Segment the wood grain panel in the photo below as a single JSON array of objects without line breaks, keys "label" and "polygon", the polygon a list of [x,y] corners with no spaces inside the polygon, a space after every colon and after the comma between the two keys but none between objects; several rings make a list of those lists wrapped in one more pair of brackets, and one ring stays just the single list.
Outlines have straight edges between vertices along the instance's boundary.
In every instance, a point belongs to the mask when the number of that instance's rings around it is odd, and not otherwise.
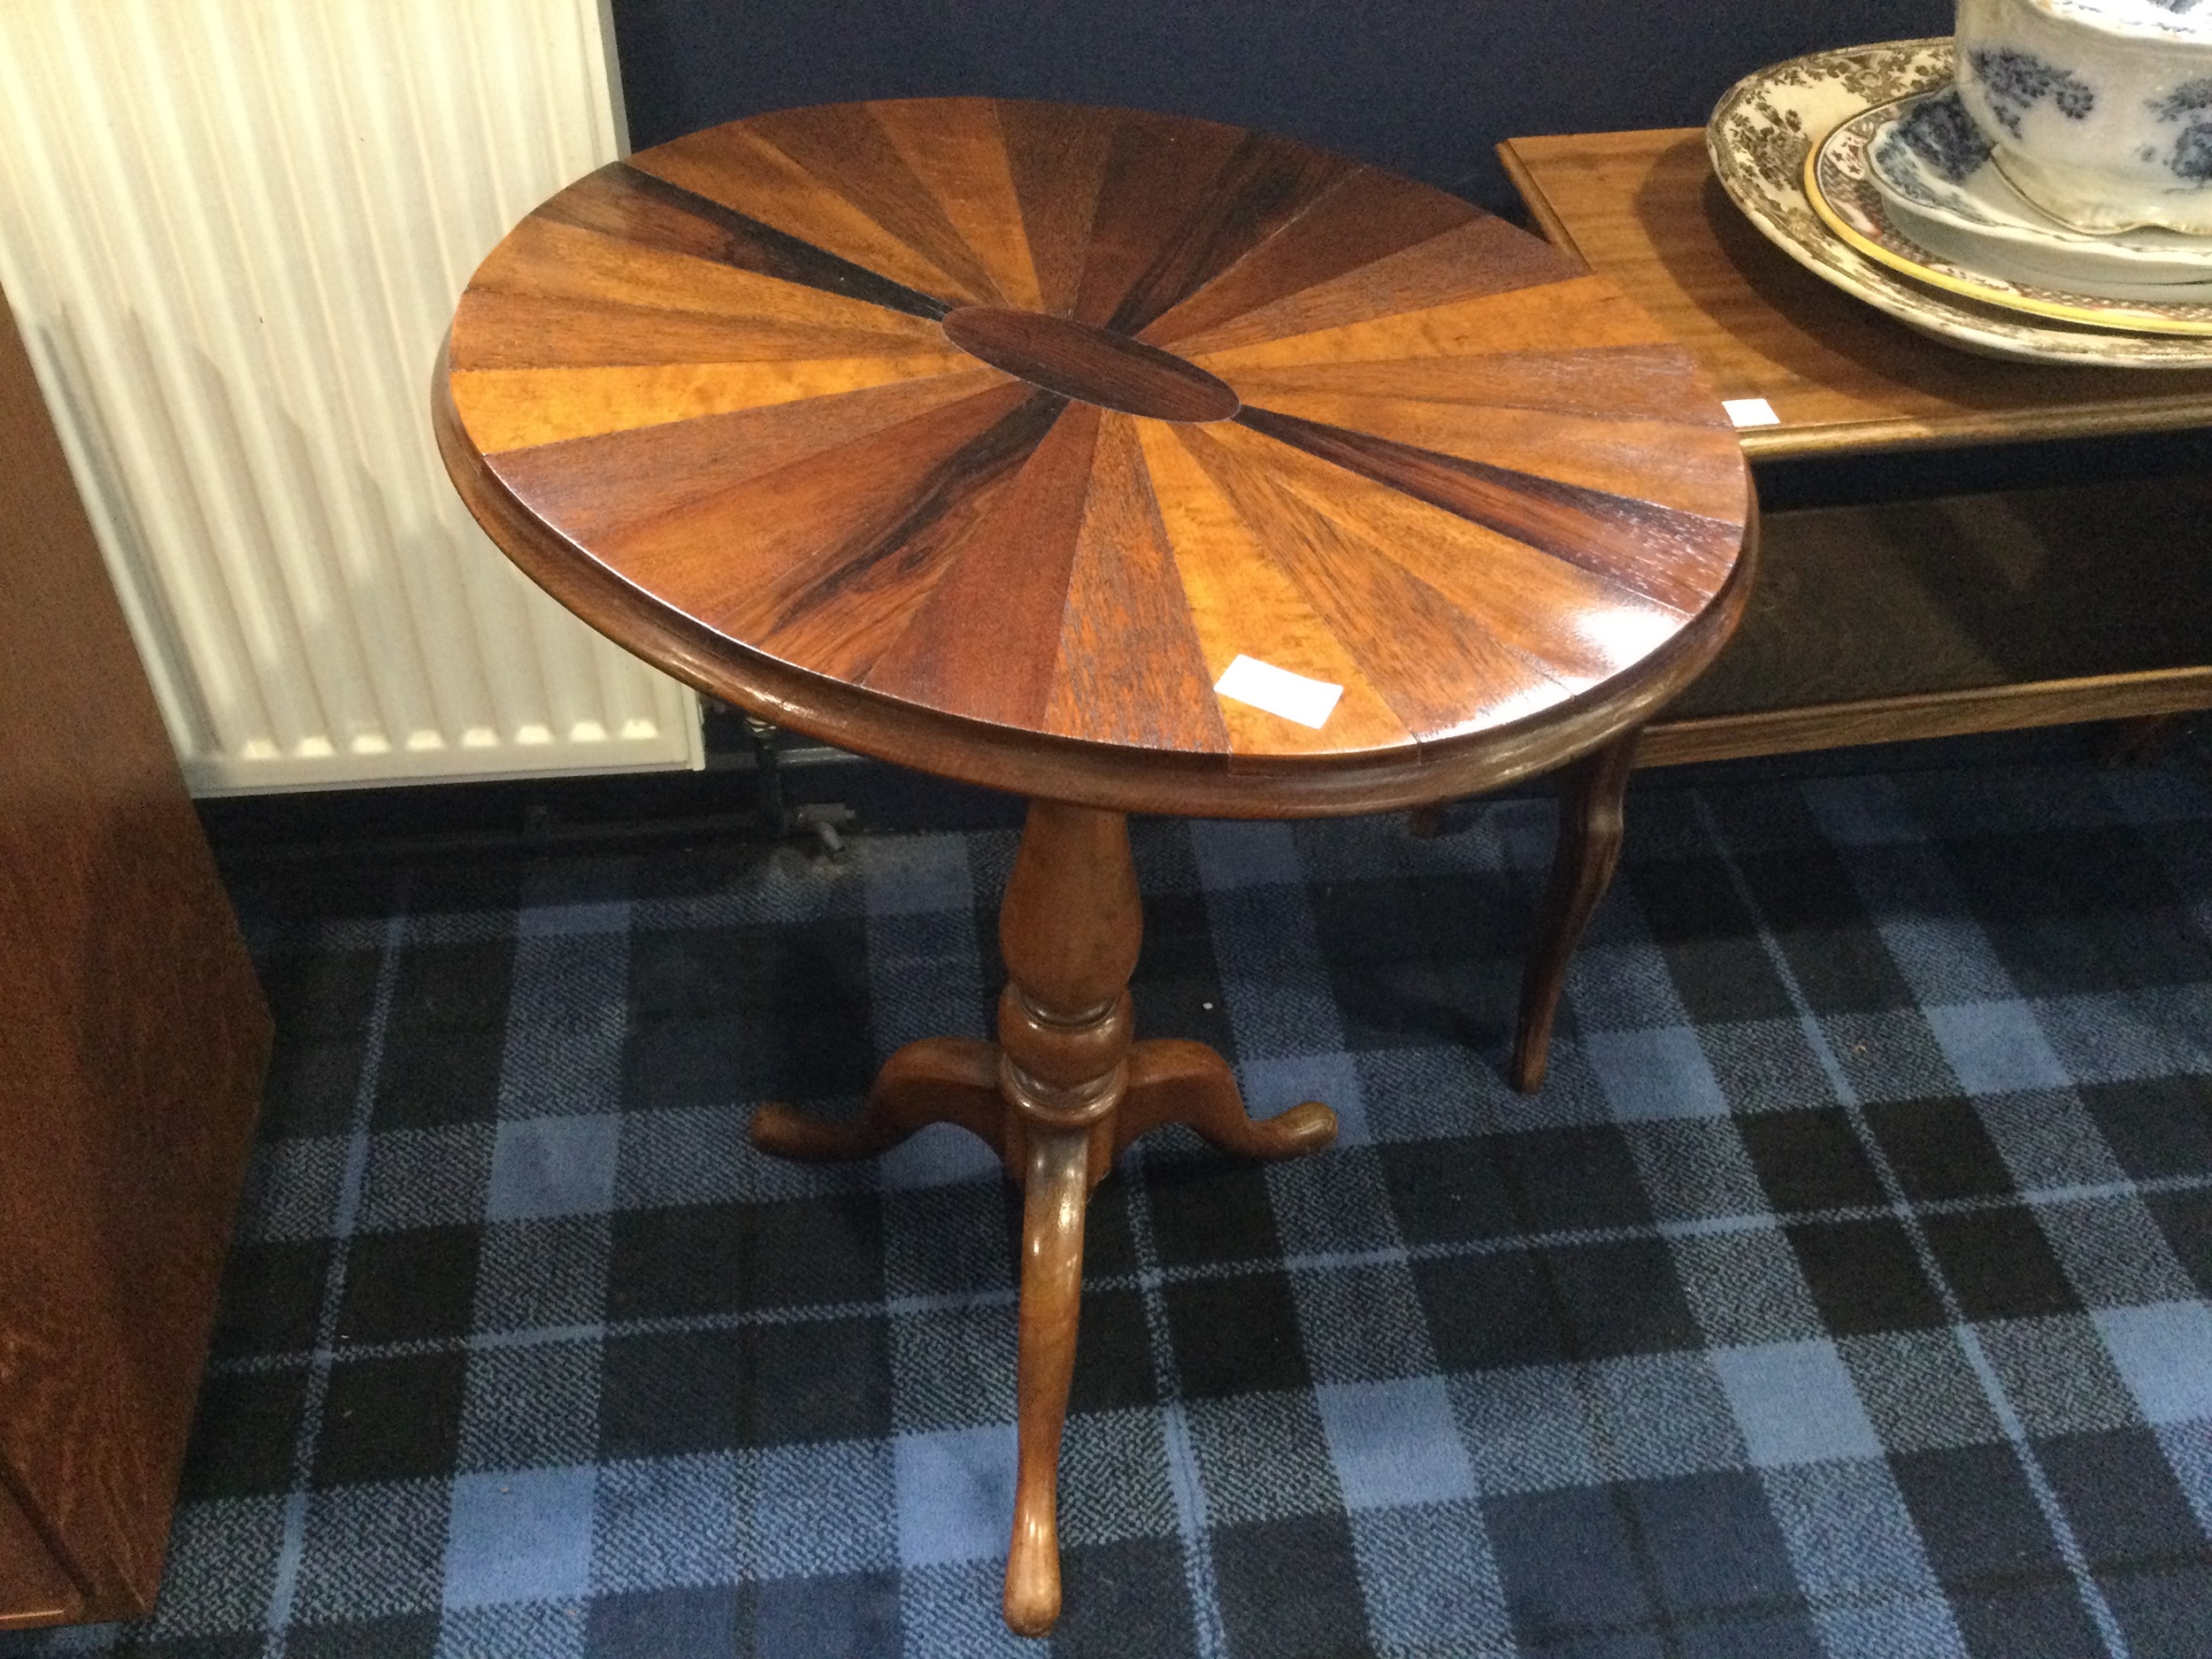
[{"label": "wood grain panel", "polygon": [[1141,330],[1143,337],[1157,344],[1180,346],[1181,342],[1255,310],[1369,265],[1480,217],[1481,209],[1401,177],[1363,167],[1348,174],[1279,234],[1259,243],[1217,279],[1198,287]]},{"label": "wood grain panel", "polygon": [[1118,112],[1001,99],[997,110],[1027,243],[1038,278],[1041,310],[1055,315],[1072,315],[1082,279],[1099,196],[1113,151]]},{"label": "wood grain panel", "polygon": [[53,1555],[0,1473],[0,1631],[40,1626],[76,1618],[82,1609],[84,1595]]},{"label": "wood grain panel", "polygon": [[[678,598],[684,611],[739,638],[755,639],[780,653],[791,649],[798,625],[864,586],[879,606],[903,609],[919,596],[912,583],[935,584],[949,549],[939,537],[909,545],[989,483],[1018,466],[1050,425],[1064,401],[1018,385],[989,392],[734,488],[703,503],[607,540],[609,561],[634,582]],[[905,624],[903,613],[879,637],[885,644]]]},{"label": "wood grain panel", "polygon": [[882,101],[867,106],[912,175],[922,184],[1008,305],[1038,311],[1045,309],[996,106],[986,98]]},{"label": "wood grain panel", "polygon": [[1256,245],[1278,234],[1357,169],[1355,165],[1310,147],[1263,134],[1247,133],[1230,153],[1202,198],[1180,222],[1108,319],[1108,327],[1135,334],[1176,303],[1196,291]]},{"label": "wood grain panel", "polygon": [[665,592],[687,612],[710,620],[794,581],[818,558],[839,562],[856,549],[872,545],[906,517],[917,500],[961,471],[968,447],[1039,393],[1012,381],[879,431],[862,441],[733,484],[680,510],[631,523],[599,541],[595,551],[629,579]]},{"label": "wood grain panel", "polygon": [[908,166],[885,127],[867,104],[842,104],[763,115],[749,124],[758,135],[954,280],[977,303],[1004,304],[1010,302],[928,189]]},{"label": "wood grain panel", "polygon": [[[1417,740],[1432,741],[1525,717],[1564,699],[1569,690],[1529,657],[1502,643],[1433,588],[1268,478],[1270,455],[1248,452],[1264,447],[1250,442],[1233,447],[1204,429],[1183,432],[1182,441],[1242,519],[1248,531],[1356,663],[1378,695]],[[1386,614],[1394,620],[1391,629],[1377,630],[1371,619]]]},{"label": "wood grain panel", "polygon": [[872,668],[862,683],[886,695],[985,720],[1033,728],[1043,719],[1057,664],[1058,647],[1102,411],[1077,404],[1065,410],[967,541],[911,623]]},{"label": "wood grain panel", "polygon": [[1302,393],[1393,398],[1634,419],[1650,419],[1732,428],[1720,407],[1701,402],[1701,381],[1694,365],[1673,346],[1629,346],[1487,354],[1465,359],[1405,358],[1371,362],[1238,370],[1232,382],[1242,397],[1279,407],[1287,395]]},{"label": "wood grain panel", "polygon": [[1133,418],[1117,413],[1103,417],[1058,643],[1058,677],[1042,724],[1052,733],[1102,743],[1206,755],[1225,752],[1230,742],[1145,467]]},{"label": "wood grain panel", "polygon": [[[741,124],[675,140],[630,157],[627,166],[715,204],[788,240],[794,259],[805,249],[931,302],[927,307],[899,306],[926,314],[983,298],[835,193],[765,138]],[[783,244],[749,235],[743,248],[749,255],[756,244],[782,251]]]},{"label": "wood grain panel", "polygon": [[1601,574],[1686,616],[1694,614],[1717,589],[1736,556],[1738,533],[1721,521],[1702,518],[1638,499],[1583,488],[1248,407],[1238,419],[1254,429]]},{"label": "wood grain panel", "polygon": [[1609,493],[1629,495],[1712,519],[1741,520],[1747,482],[1732,429],[1718,424],[1690,425],[1670,419],[1614,418],[1309,393],[1294,394],[1265,405],[1271,411],[1432,451]]},{"label": "wood grain panel", "polygon": [[864,329],[658,308],[616,306],[590,301],[476,292],[463,296],[466,346],[453,366],[465,371],[740,362],[777,358],[856,358],[941,350],[945,342],[932,323],[926,334],[902,328]]},{"label": "wood grain panel", "polygon": [[1617,676],[1540,719],[1428,748],[1409,746],[1308,760],[1294,756],[1221,758],[1042,739],[1038,734],[960,720],[876,696],[842,679],[803,671],[706,628],[588,557],[514,502],[469,445],[442,383],[433,393],[433,430],[464,503],[526,573],[565,605],[620,637],[641,656],[709,694],[839,746],[987,787],[1116,811],[1247,818],[1307,818],[1390,810],[1493,789],[1563,763],[1647,719],[1709,663],[1738,619],[1754,563],[1750,542],[1724,592],[1637,672]]},{"label": "wood grain panel", "polygon": [[[1351,532],[1351,526],[1372,547],[1442,593],[1473,621],[1579,691],[1626,670],[1671,638],[1681,624],[1679,616],[1617,583],[1471,520],[1285,446],[1263,452],[1272,480]],[[1237,429],[1222,428],[1221,442],[1235,445]]]},{"label": "wood grain panel", "polygon": [[[732,204],[732,198],[762,201],[773,214],[788,204],[776,189],[748,190],[742,185],[780,167],[796,176],[797,188],[818,199],[793,164],[763,145],[723,154],[721,170],[692,166],[676,145],[648,152],[650,164],[613,163],[541,204],[538,215],[636,244],[685,254],[879,304],[886,309],[926,318],[937,317],[959,299],[936,297],[951,288],[950,280],[885,235],[863,216],[833,197],[816,200],[815,218],[830,219],[829,234],[795,235],[772,218],[756,217]],[[721,191],[690,188],[686,180],[716,187]],[[842,256],[847,248],[863,256],[858,262]]]},{"label": "wood grain panel", "polygon": [[1607,284],[1592,277],[1463,299],[1437,307],[1313,330],[1249,345],[1215,350],[1187,350],[1191,360],[1231,381],[1243,369],[1430,357],[1477,358],[1493,352],[1525,350],[1532,341],[1552,342],[1563,349],[1666,344],[1664,335],[1651,319]]},{"label": "wood grain panel", "polygon": [[879,431],[1009,382],[1000,371],[978,366],[963,372],[559,442],[498,454],[493,462],[500,477],[531,510],[564,526],[567,534],[585,546],[625,525],[685,509],[737,482],[864,439]]},{"label": "wood grain panel", "polygon": [[1219,709],[1234,752],[1240,754],[1326,754],[1410,743],[1413,736],[1368,681],[1359,664],[1253,538],[1243,520],[1175,434],[1187,429],[1143,419],[1136,424],[1148,472],[1211,681],[1217,680],[1240,654],[1317,680],[1343,687],[1342,695],[1324,727],[1313,729],[1233,699],[1219,699]]},{"label": "wood grain panel", "polygon": [[1526,236],[1502,219],[1484,215],[1328,281],[1316,284],[1203,331],[1179,336],[1177,349],[1193,357],[1366,321],[1435,311],[1452,303],[1565,280],[1579,274],[1579,267],[1563,255]]},{"label": "wood grain panel", "polygon": [[887,308],[873,301],[668,249],[650,246],[534,214],[522,220],[494,250],[472,282],[472,292],[527,295],[621,307],[672,310],[804,326],[830,327],[933,341],[932,318]]},{"label": "wood grain panel", "polygon": [[488,453],[845,393],[874,386],[971,373],[979,366],[972,357],[949,352],[936,355],[777,361],[706,362],[656,365],[461,372],[453,376],[453,395],[472,438]]},{"label": "wood grain panel", "polygon": [[1116,314],[1137,284],[1172,243],[1185,223],[1204,208],[1217,177],[1240,145],[1242,135],[1236,129],[1203,122],[1180,121],[1125,112],[1116,130],[1091,224],[1083,274],[1071,314],[1079,320],[1103,325]]},{"label": "wood grain panel", "polygon": [[907,629],[971,534],[993,513],[1015,477],[1020,457],[1002,453],[986,436],[975,452],[987,451],[995,465],[966,477],[956,490],[945,491],[932,511],[895,527],[906,538],[893,557],[821,558],[759,592],[756,603],[725,618],[720,626],[730,634],[742,634],[775,658],[836,682],[859,686],[887,648]]}]

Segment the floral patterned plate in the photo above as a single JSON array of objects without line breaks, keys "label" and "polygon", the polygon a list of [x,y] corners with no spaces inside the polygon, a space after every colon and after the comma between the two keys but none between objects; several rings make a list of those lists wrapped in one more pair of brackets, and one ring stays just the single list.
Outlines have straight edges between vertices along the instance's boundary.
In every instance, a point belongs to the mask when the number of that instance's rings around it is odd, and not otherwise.
[{"label": "floral patterned plate", "polygon": [[1870,258],[1846,242],[1823,222],[1805,193],[1806,163],[1819,142],[1841,124],[1876,107],[1940,86],[1952,76],[1952,42],[1940,38],[1884,43],[1810,55],[1763,70],[1739,83],[1722,98],[1707,127],[1708,150],[1723,188],[1757,228],[1798,264],[1920,332],[1982,355],[2090,365],[2185,369],[2212,366],[2212,339],[2078,326],[1999,307],[1926,286]]},{"label": "floral patterned plate", "polygon": [[1986,262],[1962,263],[1915,238],[1899,224],[1870,175],[1867,150],[1873,134],[1893,117],[1895,105],[1870,109],[1837,127],[1807,157],[1805,191],[1815,211],[1838,237],[1862,254],[1931,286],[2011,310],[2098,328],[2212,337],[2212,307],[2200,289],[2183,300],[2101,296],[2009,276]]},{"label": "floral patterned plate", "polygon": [[[2046,285],[2064,288],[2070,284],[2054,279],[2058,272],[2075,268],[2085,275],[2152,283],[2212,281],[2212,237],[2148,227],[2112,233],[2082,232],[2051,218],[2017,190],[1954,85],[1909,97],[1845,124],[1837,133],[1864,120],[1875,122],[1866,142],[1866,173],[1901,229],[1940,252],[1944,245],[1917,235],[1914,225],[1932,220],[1967,239],[1966,246],[2001,244],[2024,263],[2045,266]],[[1832,134],[1822,149],[1838,142]]]}]

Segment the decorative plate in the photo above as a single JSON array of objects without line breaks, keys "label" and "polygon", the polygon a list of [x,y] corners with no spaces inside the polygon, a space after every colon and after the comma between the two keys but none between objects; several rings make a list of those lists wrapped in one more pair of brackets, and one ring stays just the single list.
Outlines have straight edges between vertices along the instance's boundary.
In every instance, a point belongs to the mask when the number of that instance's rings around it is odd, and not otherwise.
[{"label": "decorative plate", "polygon": [[1883,43],[1813,54],[1764,69],[1740,82],[1721,99],[1708,126],[1708,150],[1723,188],[1760,232],[1805,268],[1924,334],[1987,356],[2088,365],[2186,369],[2212,366],[2212,341],[2189,336],[2136,334],[2070,326],[1923,286],[1866,257],[1837,236],[1820,219],[1805,193],[1805,163],[1817,143],[1838,126],[1867,110],[1945,85],[1952,74],[1952,43],[1948,37]]},{"label": "decorative plate", "polygon": [[2185,281],[2148,280],[2123,268],[2117,274],[2084,261],[1982,236],[1920,213],[1886,196],[1884,205],[1890,225],[1901,238],[1944,261],[1984,278],[1994,278],[2024,289],[2041,289],[2085,296],[2097,304],[2121,302],[2167,304],[2180,301],[2212,302],[2212,276]]},{"label": "decorative plate", "polygon": [[1893,113],[1890,105],[1868,111],[1839,125],[1807,157],[1805,188],[1810,205],[1837,237],[1869,257],[1931,286],[1994,305],[2091,327],[2146,333],[2212,336],[2212,305],[2199,298],[2175,302],[2107,298],[2013,280],[1989,269],[1959,264],[1909,236],[1891,219],[1885,200],[1870,178],[1867,154],[1868,141]]},{"label": "decorative plate", "polygon": [[1911,96],[1861,119],[1880,118],[1866,144],[1866,167],[1871,181],[1902,228],[1933,221],[1968,238],[1970,245],[2012,250],[2018,261],[2046,273],[2147,284],[2212,282],[2212,238],[2147,227],[2104,235],[2076,230],[2048,216],[2014,187],[1953,86]]}]

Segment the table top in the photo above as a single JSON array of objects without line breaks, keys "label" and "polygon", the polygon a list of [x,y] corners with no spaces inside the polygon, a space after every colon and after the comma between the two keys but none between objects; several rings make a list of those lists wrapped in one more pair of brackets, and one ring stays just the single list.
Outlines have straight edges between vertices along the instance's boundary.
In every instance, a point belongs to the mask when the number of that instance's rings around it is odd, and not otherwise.
[{"label": "table top", "polygon": [[[718,695],[828,741],[972,781],[1133,810],[1279,813],[1358,810],[1464,792],[1565,759],[1656,705],[1716,651],[1741,603],[1749,495],[1741,457],[1710,385],[1652,318],[1542,241],[1444,193],[1289,141],[1206,122],[1116,111],[967,98],[832,106],[759,117],[680,139],[595,173],[540,206],[487,257],[458,305],[435,396],[442,448],[465,497],[518,564],[603,633]],[[1317,726],[1272,711],[1268,668],[1341,690]],[[1264,664],[1250,702],[1215,689],[1238,657]]]},{"label": "table top", "polygon": [[2212,422],[2212,371],[2103,370],[1984,358],[1926,338],[1810,274],[1763,239],[1727,198],[1711,171],[1701,128],[1509,139],[1498,149],[1540,227],[1647,308],[1694,357],[1725,398],[1765,397],[1781,423],[1742,432],[1743,449],[1751,458],[2177,429]]}]

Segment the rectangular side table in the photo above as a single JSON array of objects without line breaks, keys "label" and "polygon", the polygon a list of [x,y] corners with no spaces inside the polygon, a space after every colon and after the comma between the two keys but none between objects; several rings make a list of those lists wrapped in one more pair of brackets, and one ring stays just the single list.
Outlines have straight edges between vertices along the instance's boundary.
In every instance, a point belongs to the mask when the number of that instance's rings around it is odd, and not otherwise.
[{"label": "rectangular side table", "polygon": [[[1740,631],[1710,671],[1640,735],[1635,764],[1661,764],[2090,720],[2170,714],[2212,707],[2212,572],[2203,526],[2212,523],[2212,479],[2175,478],[1768,515],[1760,584]],[[1540,231],[1633,296],[1701,361],[1724,398],[1764,397],[1780,422],[1740,434],[1751,461],[2168,431],[2212,425],[2212,372],[2095,370],[1986,359],[1923,337],[1797,266],[1736,211],[1710,170],[1701,128],[1509,139],[1498,152]]]},{"label": "rectangular side table", "polygon": [[[1559,848],[1527,966],[1509,1077],[1525,1092],[1541,1086],[1553,1013],[1576,941],[1609,882],[1623,838],[1621,799],[1631,768],[2093,720],[2168,716],[2212,706],[2212,568],[2202,527],[2212,521],[2212,477],[2179,477],[1766,514],[1760,577],[1735,638],[1659,719],[1588,758],[1563,779]],[[1727,198],[1711,168],[1701,128],[1509,139],[1498,152],[1539,229],[1643,305],[1705,368],[1723,399],[1765,398],[1778,421],[1740,434],[1755,476],[1761,461],[2184,430],[2212,424],[2212,372],[2100,370],[1984,358],[1924,337],[1803,270],[1763,237]]]}]

